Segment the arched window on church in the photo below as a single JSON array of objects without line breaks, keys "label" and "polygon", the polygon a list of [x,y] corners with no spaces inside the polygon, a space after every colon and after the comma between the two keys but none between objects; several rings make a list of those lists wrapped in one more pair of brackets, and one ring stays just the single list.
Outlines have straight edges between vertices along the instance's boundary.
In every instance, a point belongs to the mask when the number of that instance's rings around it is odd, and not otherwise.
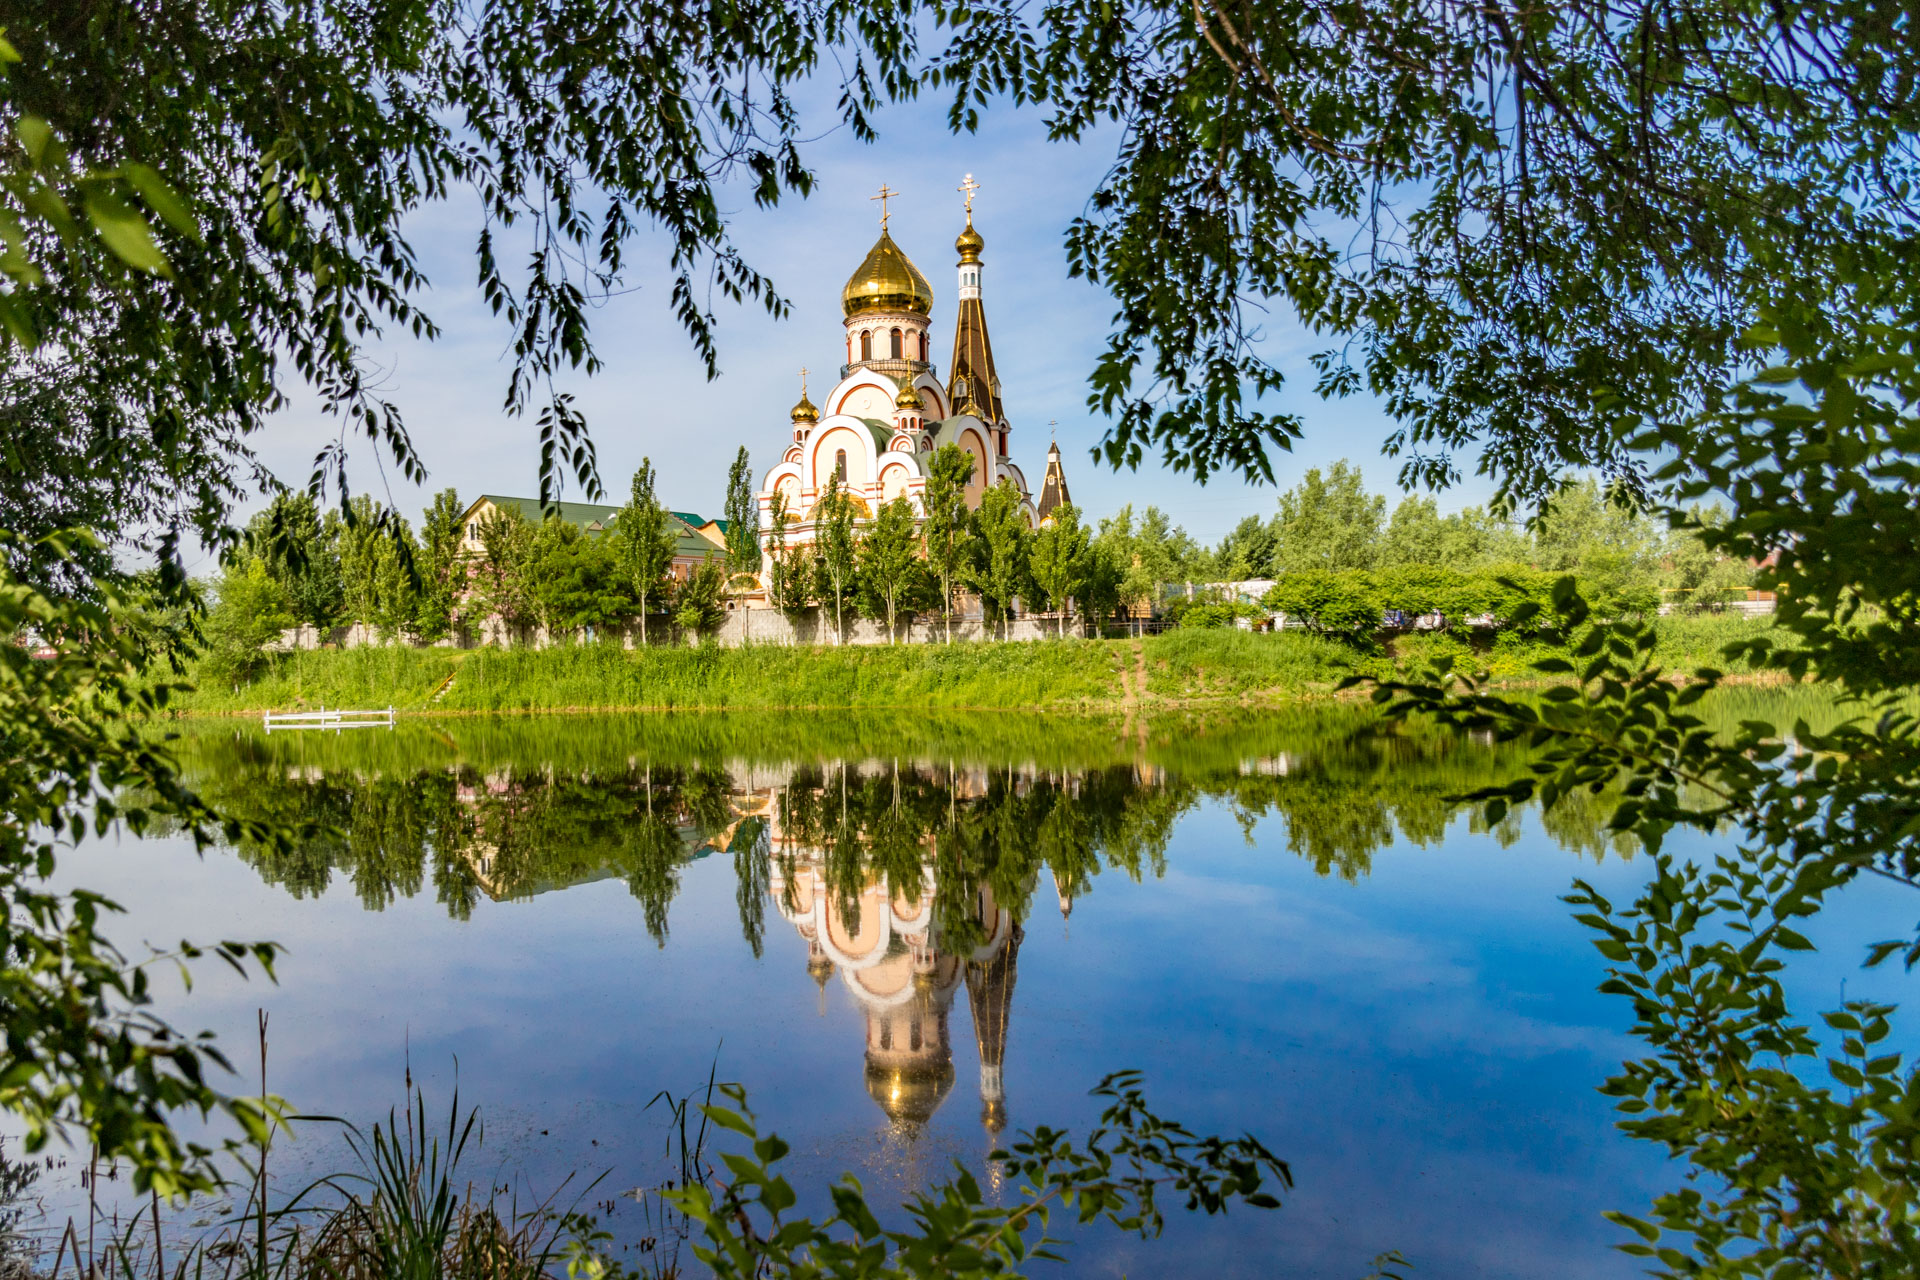
[{"label": "arched window on church", "polygon": [[909,1030],[910,1050],[918,1051],[923,1047],[922,1026],[920,1019],[915,1018],[911,1021]]},{"label": "arched window on church", "polygon": [[862,361],[872,360],[872,336],[870,331],[863,331],[860,336],[860,357]]},{"label": "arched window on church", "polygon": [[923,331],[919,336],[919,358],[922,363],[928,362],[929,358],[929,343],[927,334]]},{"label": "arched window on church", "polygon": [[898,328],[893,328],[891,332],[890,352],[891,358],[897,360],[903,358],[903,338],[902,331]]},{"label": "arched window on church", "polygon": [[838,479],[843,486],[847,483],[847,455],[845,449],[836,450],[835,471]]}]

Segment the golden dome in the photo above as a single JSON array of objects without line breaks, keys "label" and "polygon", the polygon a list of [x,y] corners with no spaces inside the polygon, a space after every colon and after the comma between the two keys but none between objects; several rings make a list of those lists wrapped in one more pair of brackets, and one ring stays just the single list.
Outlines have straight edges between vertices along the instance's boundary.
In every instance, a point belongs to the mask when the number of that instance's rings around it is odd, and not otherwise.
[{"label": "golden dome", "polygon": [[797,423],[802,422],[817,423],[819,415],[817,410],[803,390],[802,398],[793,408],[791,412],[791,420]]},{"label": "golden dome", "polygon": [[895,400],[895,408],[900,409],[907,409],[920,410],[924,409],[924,402],[912,383],[907,381],[902,386]]},{"label": "golden dome", "polygon": [[930,314],[933,301],[932,286],[892,240],[884,228],[879,239],[843,289],[843,312],[846,317],[881,311],[900,311],[924,316]]},{"label": "golden dome", "polygon": [[984,240],[974,228],[969,215],[966,227],[955,242],[961,264],[976,263],[980,261],[980,252],[984,246]]},{"label": "golden dome", "polygon": [[944,1061],[917,1068],[891,1069],[869,1062],[865,1074],[868,1093],[895,1124],[917,1128],[925,1125],[939,1108],[953,1084],[954,1072],[950,1063]]}]

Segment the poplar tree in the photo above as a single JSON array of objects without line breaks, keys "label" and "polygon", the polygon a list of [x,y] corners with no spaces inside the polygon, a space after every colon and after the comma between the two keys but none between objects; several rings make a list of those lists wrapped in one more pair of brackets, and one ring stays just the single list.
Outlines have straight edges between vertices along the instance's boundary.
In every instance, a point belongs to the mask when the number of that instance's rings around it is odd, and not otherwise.
[{"label": "poplar tree", "polygon": [[927,563],[939,583],[946,642],[952,643],[952,609],[954,589],[967,557],[969,511],[964,490],[972,477],[975,462],[971,454],[952,443],[941,446],[932,457],[923,497],[927,514],[923,528]]},{"label": "poplar tree", "polygon": [[529,568],[534,530],[517,507],[495,508],[480,521],[479,532],[483,554],[477,569],[480,585],[477,594],[482,615],[497,616],[510,631],[523,625],[532,617],[534,607],[529,579]]},{"label": "poplar tree", "polygon": [[853,588],[858,567],[857,507],[854,497],[841,486],[838,474],[830,476],[826,491],[813,511],[822,598],[831,598],[834,611],[837,644],[844,644],[844,603]]},{"label": "poplar tree", "polygon": [[730,469],[725,507],[726,529],[727,567],[734,574],[757,574],[761,566],[761,550],[758,526],[758,506],[752,483],[750,456],[745,446],[741,446]]},{"label": "poplar tree", "polygon": [[915,571],[918,566],[916,517],[910,499],[903,495],[883,504],[860,544],[859,555],[861,594],[875,606],[870,611],[885,619],[890,643],[896,643],[896,621],[901,602],[911,591]]},{"label": "poplar tree", "polygon": [[415,625],[421,638],[429,641],[441,639],[451,633],[454,613],[465,588],[466,566],[463,548],[465,530],[462,520],[464,509],[455,488],[441,490],[424,514],[421,529],[421,590]]},{"label": "poplar tree", "polygon": [[804,559],[806,549],[788,544],[788,532],[794,520],[784,492],[775,492],[770,503],[771,524],[769,550],[772,561],[768,577],[769,603],[789,615],[804,608],[811,598],[810,586],[811,572]]},{"label": "poplar tree", "polygon": [[969,557],[962,569],[967,581],[979,592],[990,615],[1001,623],[1003,639],[1012,614],[1014,600],[1028,588],[1031,533],[1026,524],[1019,493],[1010,480],[1003,480],[988,489],[970,522]]},{"label": "poplar tree", "polygon": [[655,495],[655,473],[646,457],[632,478],[629,503],[618,513],[613,533],[618,542],[620,563],[637,603],[643,647],[648,641],[647,617],[652,601],[665,601],[670,589],[667,580],[677,542],[671,528],[672,517]]},{"label": "poplar tree", "polygon": [[1063,504],[1052,511],[1050,521],[1033,534],[1030,561],[1033,581],[1048,597],[1058,614],[1057,635],[1063,637],[1069,597],[1078,597],[1085,572],[1089,545],[1088,532],[1081,523],[1079,509],[1071,504]]}]

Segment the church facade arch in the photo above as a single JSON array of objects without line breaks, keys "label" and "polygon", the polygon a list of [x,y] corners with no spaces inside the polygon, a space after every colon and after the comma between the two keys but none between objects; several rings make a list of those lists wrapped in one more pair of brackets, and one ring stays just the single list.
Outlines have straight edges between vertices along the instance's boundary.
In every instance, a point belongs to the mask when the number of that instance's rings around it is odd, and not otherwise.
[{"label": "church facade arch", "polygon": [[836,473],[841,454],[845,454],[845,474],[842,486],[863,486],[874,479],[877,471],[878,453],[871,432],[857,420],[831,421],[823,424],[810,443],[806,472],[802,477],[808,488],[818,491],[824,489],[830,477]]},{"label": "church facade arch", "polygon": [[898,385],[883,375],[870,370],[857,370],[835,388],[828,402],[828,415],[891,420]]}]

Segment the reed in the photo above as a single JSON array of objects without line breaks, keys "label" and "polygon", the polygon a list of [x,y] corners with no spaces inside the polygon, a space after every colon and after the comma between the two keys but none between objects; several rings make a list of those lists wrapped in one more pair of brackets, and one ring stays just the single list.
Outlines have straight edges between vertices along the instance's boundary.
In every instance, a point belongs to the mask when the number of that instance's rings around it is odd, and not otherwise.
[{"label": "reed", "polygon": [[[700,710],[1040,710],[1078,712],[1131,712],[1143,704],[1278,703],[1328,695],[1350,673],[1390,675],[1450,656],[1458,670],[1489,670],[1497,679],[1530,680],[1532,663],[1560,650],[1540,641],[1503,635],[1475,643],[1451,634],[1410,634],[1365,647],[1297,630],[1271,634],[1224,629],[1181,629],[1143,639],[957,643],[953,645],[676,647],[627,650],[611,644],[461,651],[390,646],[280,654],[262,677],[240,686],[207,682],[172,705],[178,713],[210,714],[332,707],[379,708],[453,713],[645,709]],[[1725,615],[1663,619],[1657,657],[1675,671],[1723,663],[1720,650],[1729,643],[1768,634],[1770,621]]]}]

